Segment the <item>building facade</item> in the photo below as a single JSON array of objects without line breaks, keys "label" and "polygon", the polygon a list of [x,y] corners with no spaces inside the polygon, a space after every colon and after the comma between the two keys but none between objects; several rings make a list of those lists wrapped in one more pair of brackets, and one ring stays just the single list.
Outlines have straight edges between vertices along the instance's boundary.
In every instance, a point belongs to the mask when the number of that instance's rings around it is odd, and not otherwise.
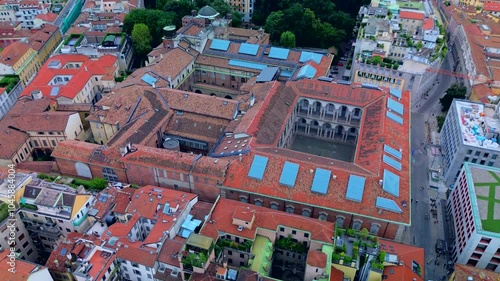
[{"label": "building facade", "polygon": [[500,237],[498,228],[499,220],[494,216],[493,211],[497,204],[492,196],[500,184],[499,178],[500,174],[500,169],[471,163],[465,163],[459,175],[447,204],[447,210],[452,217],[454,232],[454,238],[452,242],[453,249],[452,256],[455,263],[463,264],[481,269],[484,269],[500,273]]}]

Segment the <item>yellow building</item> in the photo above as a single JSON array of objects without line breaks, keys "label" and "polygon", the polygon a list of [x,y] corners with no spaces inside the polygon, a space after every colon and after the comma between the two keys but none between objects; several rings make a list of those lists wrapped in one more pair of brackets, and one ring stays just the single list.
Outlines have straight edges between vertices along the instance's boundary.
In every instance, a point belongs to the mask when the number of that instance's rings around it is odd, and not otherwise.
[{"label": "yellow building", "polygon": [[45,24],[42,28],[31,36],[28,40],[29,45],[37,52],[36,58],[38,65],[38,69],[41,67],[54,51],[59,44],[62,40],[62,35],[58,27],[50,24]]},{"label": "yellow building", "polygon": [[15,75],[19,76],[20,81],[25,87],[30,80],[37,72],[40,67],[40,65],[36,58],[37,53],[29,44],[24,42],[19,41],[7,46],[0,54],[0,75]]}]

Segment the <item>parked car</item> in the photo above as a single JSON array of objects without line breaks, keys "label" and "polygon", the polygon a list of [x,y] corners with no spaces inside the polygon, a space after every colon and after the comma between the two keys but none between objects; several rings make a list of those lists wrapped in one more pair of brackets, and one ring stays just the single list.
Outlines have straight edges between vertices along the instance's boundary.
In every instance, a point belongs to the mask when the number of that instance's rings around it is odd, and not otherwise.
[{"label": "parked car", "polygon": [[339,63],[336,65],[340,66],[344,66],[345,65],[341,62],[337,62]]}]

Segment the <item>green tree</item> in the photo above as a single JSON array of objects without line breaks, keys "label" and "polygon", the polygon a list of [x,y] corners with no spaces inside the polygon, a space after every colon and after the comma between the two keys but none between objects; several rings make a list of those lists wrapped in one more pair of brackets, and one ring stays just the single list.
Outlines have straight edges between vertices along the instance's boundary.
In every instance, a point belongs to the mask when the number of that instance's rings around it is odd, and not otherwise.
[{"label": "green tree", "polygon": [[220,15],[220,17],[226,17],[227,14],[232,14],[232,8],[223,0],[215,0],[210,3],[210,6],[216,10]]},{"label": "green tree", "polygon": [[456,84],[452,84],[446,91],[446,94],[439,100],[442,107],[442,111],[445,112],[449,109],[454,99],[465,99],[467,94],[467,88],[462,84],[454,83]]},{"label": "green tree", "polygon": [[362,230],[361,228],[360,235],[365,239],[368,237],[369,233],[368,229],[367,228],[363,228]]},{"label": "green tree", "polygon": [[372,62],[376,65],[378,65],[382,63],[383,61],[383,59],[382,58],[378,56],[374,56],[373,58],[372,56]]},{"label": "green tree", "polygon": [[285,28],[284,23],[284,14],[282,11],[278,11],[270,14],[266,21],[265,28],[265,29],[270,35],[271,40],[278,40],[279,36],[285,31],[284,28]]},{"label": "green tree", "polygon": [[163,28],[168,25],[172,25],[173,21],[176,16],[174,13],[161,11],[162,10],[142,9],[133,9],[130,13],[126,15],[123,25],[123,31],[129,35],[131,35],[135,24],[141,23],[147,25],[149,29],[151,37],[151,47],[155,47],[162,42],[163,32]]},{"label": "green tree", "polygon": [[418,43],[414,46],[418,49],[416,50],[420,50],[423,46],[422,42],[421,41],[417,42]]},{"label": "green tree", "polygon": [[240,13],[236,11],[232,13],[232,26],[235,27],[241,27],[243,20],[243,15]]},{"label": "green tree", "polygon": [[147,25],[140,23],[134,25],[132,33],[132,39],[136,53],[140,56],[143,56],[148,54],[148,53],[151,49],[151,37],[149,29]]},{"label": "green tree", "polygon": [[295,34],[289,31],[286,31],[282,33],[280,39],[280,45],[284,47],[290,48],[294,48],[296,45],[296,39]]}]

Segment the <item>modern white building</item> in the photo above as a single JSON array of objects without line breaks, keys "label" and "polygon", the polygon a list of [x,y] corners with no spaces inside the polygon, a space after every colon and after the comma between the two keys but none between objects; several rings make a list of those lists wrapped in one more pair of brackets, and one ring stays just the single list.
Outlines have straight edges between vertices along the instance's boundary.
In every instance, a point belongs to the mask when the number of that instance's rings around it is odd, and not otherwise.
[{"label": "modern white building", "polygon": [[500,167],[500,162],[498,158],[500,154],[500,147],[498,140],[500,129],[500,121],[498,115],[498,106],[471,102],[460,100],[455,100],[450,107],[441,131],[441,143],[443,154],[443,170],[445,183],[450,186],[454,183],[459,174],[462,167],[465,162],[470,162],[492,167]]},{"label": "modern white building", "polygon": [[473,266],[477,268],[500,272],[500,204],[498,201],[500,186],[500,169],[493,167],[469,163],[465,163],[456,182],[455,187],[448,200],[447,210],[451,216],[454,227],[453,251],[452,256],[455,263]]}]

